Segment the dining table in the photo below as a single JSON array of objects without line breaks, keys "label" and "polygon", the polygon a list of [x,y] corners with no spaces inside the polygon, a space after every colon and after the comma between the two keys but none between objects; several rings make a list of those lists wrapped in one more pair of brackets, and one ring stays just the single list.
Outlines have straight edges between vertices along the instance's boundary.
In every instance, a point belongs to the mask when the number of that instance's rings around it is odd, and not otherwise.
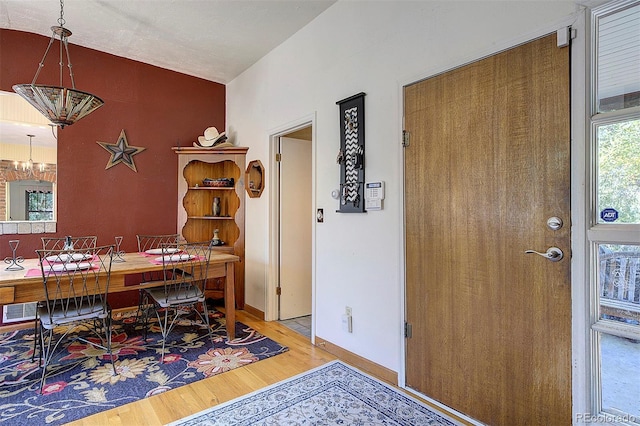
[{"label": "dining table", "polygon": [[[14,270],[0,269],[0,305],[19,303],[39,302],[46,299],[42,275],[38,258],[24,259],[19,265],[24,269]],[[125,277],[130,275],[163,270],[162,262],[157,262],[153,256],[149,256],[144,253],[133,252],[117,256],[119,261],[112,261],[109,283],[108,292],[113,293],[136,290],[159,285],[156,283],[144,283],[132,285],[125,285]],[[227,337],[229,341],[235,339],[235,296],[234,285],[235,279],[234,264],[240,260],[238,256],[226,253],[215,253],[211,255],[206,279],[225,278],[224,294]]]}]

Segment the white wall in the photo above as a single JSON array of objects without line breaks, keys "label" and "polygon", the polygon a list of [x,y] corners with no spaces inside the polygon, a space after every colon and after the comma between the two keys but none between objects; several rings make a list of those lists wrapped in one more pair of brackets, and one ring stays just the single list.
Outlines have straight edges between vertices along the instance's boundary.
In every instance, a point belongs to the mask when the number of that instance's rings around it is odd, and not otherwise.
[{"label": "white wall", "polygon": [[[402,86],[541,35],[571,21],[579,7],[570,1],[358,1],[340,0],[307,26],[227,85],[227,129],[236,144],[250,147],[247,160],[260,159],[267,169],[266,189],[261,198],[248,200],[246,215],[246,302],[264,311],[268,269],[270,176],[269,135],[291,123],[315,113],[316,208],[324,208],[324,223],[316,224],[316,248],[315,305],[316,335],[395,371],[401,368],[403,267],[402,152],[400,141],[402,125]],[[330,191],[339,187],[339,169],[336,158],[340,144],[337,101],[360,92],[365,92],[366,133],[365,173],[367,181],[381,180],[386,182],[386,197],[383,211],[360,214],[337,214],[338,202],[330,197]],[[342,331],[340,319],[346,305],[353,308],[353,334]]]},{"label": "white wall", "polygon": [[[30,152],[27,138],[27,143],[19,145],[17,144],[7,144],[0,142],[0,160],[17,161],[23,163],[29,159]],[[34,145],[32,148],[31,157],[35,165],[36,164],[42,163],[53,164],[57,163],[57,147],[46,147]],[[24,133],[29,131],[27,128]]]}]

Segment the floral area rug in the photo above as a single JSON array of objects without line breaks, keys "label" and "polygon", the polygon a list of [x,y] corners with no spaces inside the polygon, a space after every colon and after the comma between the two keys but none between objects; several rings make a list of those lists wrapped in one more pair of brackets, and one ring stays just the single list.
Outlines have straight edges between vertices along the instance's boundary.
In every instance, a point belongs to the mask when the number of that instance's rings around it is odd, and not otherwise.
[{"label": "floral area rug", "polygon": [[[185,317],[168,337],[165,352],[164,364],[160,363],[162,347],[161,334],[156,322],[152,322],[145,341],[142,325],[135,321],[135,312],[114,314],[112,350],[117,374],[114,376],[107,352],[76,340],[58,349],[49,367],[43,393],[39,393],[41,373],[37,358],[32,362],[34,330],[30,329],[0,334],[0,424],[25,425],[29,424],[56,425],[65,423],[147,397],[282,353],[288,349],[241,323],[236,322],[237,339],[230,343],[226,342],[225,318],[221,312],[210,312],[213,342],[206,335],[206,328]],[[84,333],[78,329],[72,333]]]},{"label": "floral area rug", "polygon": [[200,426],[279,425],[363,425],[450,426],[459,424],[441,414],[437,413],[423,403],[372,377],[339,361],[334,361],[322,366],[255,392],[209,409],[170,424],[170,426]]}]

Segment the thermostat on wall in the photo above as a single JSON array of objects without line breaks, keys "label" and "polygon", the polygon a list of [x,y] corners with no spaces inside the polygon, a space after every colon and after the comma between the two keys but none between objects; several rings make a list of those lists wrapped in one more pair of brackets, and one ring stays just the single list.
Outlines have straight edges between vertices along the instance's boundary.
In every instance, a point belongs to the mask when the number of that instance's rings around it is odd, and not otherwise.
[{"label": "thermostat on wall", "polygon": [[373,182],[365,183],[365,210],[380,210],[383,208],[384,190],[384,184],[383,180],[378,182]]}]

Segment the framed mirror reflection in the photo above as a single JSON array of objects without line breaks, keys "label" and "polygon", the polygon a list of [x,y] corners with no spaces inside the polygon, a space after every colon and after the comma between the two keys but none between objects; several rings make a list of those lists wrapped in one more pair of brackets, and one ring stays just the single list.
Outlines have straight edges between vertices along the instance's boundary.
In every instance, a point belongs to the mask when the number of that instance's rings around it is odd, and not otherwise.
[{"label": "framed mirror reflection", "polygon": [[50,124],[48,120],[19,96],[12,92],[0,91],[0,223],[24,221],[54,221],[56,216],[57,150],[57,128]]}]

